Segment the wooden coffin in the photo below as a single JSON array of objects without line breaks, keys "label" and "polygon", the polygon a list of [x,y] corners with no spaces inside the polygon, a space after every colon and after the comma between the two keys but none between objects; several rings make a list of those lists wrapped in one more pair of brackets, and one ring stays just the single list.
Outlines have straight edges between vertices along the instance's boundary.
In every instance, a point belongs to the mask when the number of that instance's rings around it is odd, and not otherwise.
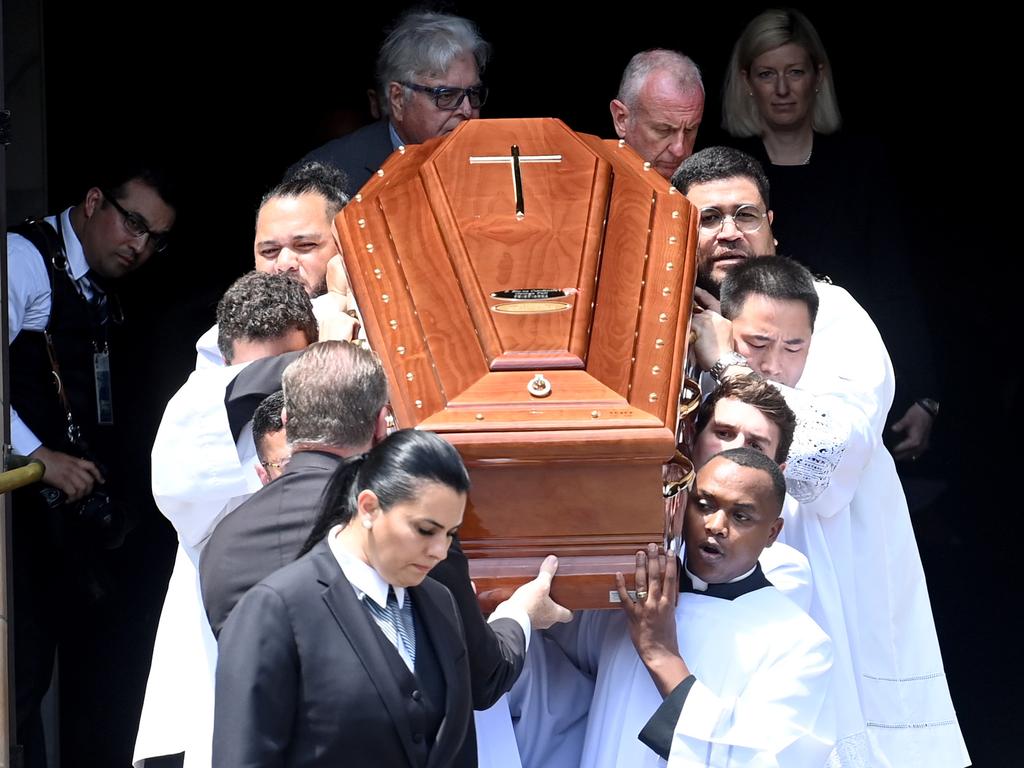
[{"label": "wooden coffin", "polygon": [[625,145],[575,133],[557,119],[468,120],[448,136],[396,151],[339,215],[336,222],[352,287],[372,347],[380,354],[391,385],[391,399],[398,426],[434,430],[458,447],[471,473],[472,487],[461,537],[483,605],[496,602],[535,574],[544,554],[555,553],[561,561],[552,594],[569,608],[608,607],[616,602],[614,573],[621,570],[632,581],[634,552],[648,542],[663,540],[662,464],[674,454],[677,411],[694,282],[697,216],[690,203]]}]

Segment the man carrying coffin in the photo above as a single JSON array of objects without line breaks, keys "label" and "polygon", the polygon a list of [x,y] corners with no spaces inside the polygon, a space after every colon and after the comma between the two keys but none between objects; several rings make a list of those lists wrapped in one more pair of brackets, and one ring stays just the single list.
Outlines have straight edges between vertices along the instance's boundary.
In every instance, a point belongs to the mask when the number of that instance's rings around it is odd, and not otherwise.
[{"label": "man carrying coffin", "polygon": [[776,462],[753,448],[738,448],[716,455],[699,471],[684,514],[685,558],[680,572],[675,555],[652,546],[637,555],[635,601],[618,574],[622,612],[585,612],[573,623],[550,631],[569,658],[585,672],[597,675],[581,764],[595,768],[658,766],[667,758],[670,766],[743,765],[801,767],[823,765],[833,744],[831,710],[826,706],[830,683],[831,642],[816,624],[764,577],[757,557],[780,533],[785,481]]},{"label": "man carrying coffin", "polygon": [[[802,410],[795,398],[829,397],[830,406],[806,411],[806,448],[810,461],[789,463],[787,471],[789,490],[800,502],[800,517],[792,516],[783,538],[806,554],[815,575],[816,607],[811,612],[835,642],[838,666],[845,655],[852,663],[871,750],[896,766],[962,766],[970,763],[948,691],[921,563],[903,491],[891,456],[881,441],[883,426],[895,392],[893,372],[887,351],[872,320],[846,290],[828,283],[814,282],[819,304],[813,323],[813,342],[786,398],[796,412]],[[673,183],[701,212],[698,255],[698,302],[715,310],[725,276],[749,259],[775,252],[767,177],[756,160],[737,150],[713,146],[688,158],[673,178]],[[762,360],[763,351],[746,344],[734,326],[731,332],[713,334],[724,343],[713,365],[726,376],[742,352],[754,368],[777,381],[785,373],[776,360]]]}]

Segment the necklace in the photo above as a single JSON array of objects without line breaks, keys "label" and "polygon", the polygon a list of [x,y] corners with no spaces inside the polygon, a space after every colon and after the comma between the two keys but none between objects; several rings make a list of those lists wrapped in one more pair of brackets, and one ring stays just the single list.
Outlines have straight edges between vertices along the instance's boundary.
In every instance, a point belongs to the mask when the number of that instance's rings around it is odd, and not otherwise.
[{"label": "necklace", "polygon": [[802,160],[795,162],[780,162],[773,158],[771,152],[769,152],[767,146],[765,146],[765,150],[768,155],[769,162],[773,165],[792,165],[790,166],[807,165],[810,163],[813,153],[814,146],[813,145],[813,137],[811,143],[811,144],[806,155]]}]

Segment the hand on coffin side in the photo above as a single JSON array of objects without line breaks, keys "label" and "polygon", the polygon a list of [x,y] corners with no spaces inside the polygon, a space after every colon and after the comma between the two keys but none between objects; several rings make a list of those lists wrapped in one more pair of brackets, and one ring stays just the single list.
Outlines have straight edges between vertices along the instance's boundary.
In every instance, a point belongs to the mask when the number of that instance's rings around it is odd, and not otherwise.
[{"label": "hand on coffin side", "polygon": [[518,588],[504,604],[521,608],[529,615],[532,629],[546,629],[556,623],[564,623],[572,620],[572,612],[552,600],[549,593],[553,577],[557,570],[558,562],[556,555],[549,555],[545,559],[536,578]]},{"label": "hand on coffin side", "polygon": [[358,336],[360,326],[355,314],[347,276],[341,255],[336,255],[328,263],[326,280],[328,288],[327,294],[318,300],[319,334],[319,341],[333,340],[352,341]]},{"label": "hand on coffin side", "polygon": [[693,299],[697,306],[704,310],[709,310],[721,314],[720,304],[719,299],[708,291],[696,285],[694,289]]},{"label": "hand on coffin side", "polygon": [[689,676],[690,672],[678,649],[675,612],[678,595],[678,562],[674,552],[668,552],[652,543],[648,545],[647,551],[637,551],[635,576],[636,600],[628,594],[623,574],[617,572],[616,579],[621,608],[627,615],[630,636],[639,657],[646,667],[661,695],[665,697]]}]

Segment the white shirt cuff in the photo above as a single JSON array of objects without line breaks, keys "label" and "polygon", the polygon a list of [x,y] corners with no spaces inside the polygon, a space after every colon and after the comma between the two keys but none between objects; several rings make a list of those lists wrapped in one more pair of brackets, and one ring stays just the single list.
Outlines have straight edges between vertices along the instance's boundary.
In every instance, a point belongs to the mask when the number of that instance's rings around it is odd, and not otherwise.
[{"label": "white shirt cuff", "polygon": [[27,456],[38,448],[42,446],[41,442],[28,427],[18,415],[12,407],[11,412],[11,441],[14,452],[20,455]]}]

